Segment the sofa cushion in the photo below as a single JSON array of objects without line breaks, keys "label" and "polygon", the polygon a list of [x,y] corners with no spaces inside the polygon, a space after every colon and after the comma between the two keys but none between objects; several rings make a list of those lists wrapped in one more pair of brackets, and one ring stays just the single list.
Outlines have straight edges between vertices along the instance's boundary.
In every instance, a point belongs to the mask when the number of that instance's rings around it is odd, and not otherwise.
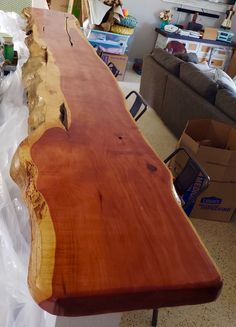
[{"label": "sofa cushion", "polygon": [[155,60],[163,67],[168,71],[178,77],[179,75],[181,62],[182,63],[184,62],[180,59],[160,48],[155,48],[152,54],[152,55]]},{"label": "sofa cushion", "polygon": [[217,92],[216,99],[216,106],[223,112],[232,119],[236,121],[236,93],[230,90],[226,89],[221,89]]},{"label": "sofa cushion", "polygon": [[217,84],[204,74],[192,64],[190,63],[183,63],[180,67],[180,78],[184,83],[188,85],[196,92],[207,100],[213,104],[215,103],[215,99],[217,91]]},{"label": "sofa cushion", "polygon": [[176,53],[173,55],[180,59],[186,62],[191,62],[197,64],[198,64],[198,58],[196,54],[197,53],[193,53],[189,52],[190,53]]},{"label": "sofa cushion", "polygon": [[165,124],[175,135],[178,139],[180,137],[183,131],[186,126],[188,120],[201,119],[212,119],[223,122],[230,125],[234,126],[236,129],[236,122],[231,118],[215,106],[210,103],[201,96],[194,91],[188,86],[173,75],[169,75],[167,82],[165,95],[163,103],[162,115],[161,119]]}]

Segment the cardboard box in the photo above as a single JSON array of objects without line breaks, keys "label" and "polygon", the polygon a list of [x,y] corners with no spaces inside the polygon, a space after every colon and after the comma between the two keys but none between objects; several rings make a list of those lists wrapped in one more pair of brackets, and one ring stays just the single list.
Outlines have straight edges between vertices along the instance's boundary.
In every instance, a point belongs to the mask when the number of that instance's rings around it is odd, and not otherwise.
[{"label": "cardboard box", "polygon": [[[201,194],[192,208],[190,208],[188,213],[191,217],[198,218],[225,221],[230,221],[236,205],[236,129],[228,125],[213,120],[204,119],[189,121],[179,141],[178,146],[187,148],[206,171],[210,177],[211,180],[209,188]],[[172,169],[176,175],[187,161],[183,154],[179,154],[171,163]],[[189,192],[195,191],[196,185]]]},{"label": "cardboard box", "polygon": [[205,27],[203,37],[203,39],[212,40],[216,40],[218,36],[218,29],[210,27]]},{"label": "cardboard box", "polygon": [[228,125],[213,120],[203,119],[195,120],[189,121],[179,141],[179,146],[184,146],[192,152],[197,160],[208,173],[212,181],[236,182],[236,129]]},{"label": "cardboard box", "polygon": [[122,55],[118,55],[106,53],[104,52],[102,55],[102,60],[107,64],[110,62],[112,62],[117,68],[120,72],[120,73],[116,79],[119,81],[123,81],[125,76],[126,69],[128,60],[128,56],[126,54]]},{"label": "cardboard box", "polygon": [[220,182],[216,182],[212,181],[209,186],[208,189],[203,192],[198,198],[190,214],[191,217],[196,218],[210,220],[214,220],[226,222],[230,221],[235,209],[236,183]]}]

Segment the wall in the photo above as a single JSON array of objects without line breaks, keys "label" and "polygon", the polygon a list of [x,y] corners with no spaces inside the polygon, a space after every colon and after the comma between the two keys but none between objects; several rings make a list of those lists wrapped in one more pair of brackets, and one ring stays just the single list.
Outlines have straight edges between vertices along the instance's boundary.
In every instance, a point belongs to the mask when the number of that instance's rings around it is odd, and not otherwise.
[{"label": "wall", "polygon": [[[174,10],[174,6],[170,3],[163,2],[160,0],[123,0],[123,7],[124,7],[129,9],[129,13],[137,18],[139,23],[132,38],[129,50],[129,60],[133,60],[135,58],[142,58],[146,54],[150,53],[153,48],[155,43],[156,37],[155,27],[158,27],[160,23],[159,14],[162,10],[167,9],[172,9],[173,17],[172,22],[185,23],[191,20],[191,16],[182,13],[178,13]],[[219,20],[211,19],[200,16],[198,22],[206,26],[214,26],[218,27],[222,21],[223,17],[222,14]],[[236,15],[234,15],[233,29],[236,35]]]},{"label": "wall", "polygon": [[165,3],[159,0],[123,0],[123,7],[128,8],[130,14],[137,18],[139,23],[132,38],[132,42],[130,48],[129,55],[129,59],[137,58],[141,58],[145,54],[150,53],[155,43],[156,35],[155,29],[158,25],[160,11],[167,8],[171,8],[171,5]]}]

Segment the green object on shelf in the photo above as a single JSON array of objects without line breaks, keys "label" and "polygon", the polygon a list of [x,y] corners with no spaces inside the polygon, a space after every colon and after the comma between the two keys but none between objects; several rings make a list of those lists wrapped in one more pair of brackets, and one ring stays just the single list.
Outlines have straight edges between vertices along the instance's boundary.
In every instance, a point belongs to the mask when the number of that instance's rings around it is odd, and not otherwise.
[{"label": "green object on shelf", "polygon": [[14,57],[14,47],[13,43],[5,43],[4,46],[4,56],[5,60],[9,60],[12,64]]}]

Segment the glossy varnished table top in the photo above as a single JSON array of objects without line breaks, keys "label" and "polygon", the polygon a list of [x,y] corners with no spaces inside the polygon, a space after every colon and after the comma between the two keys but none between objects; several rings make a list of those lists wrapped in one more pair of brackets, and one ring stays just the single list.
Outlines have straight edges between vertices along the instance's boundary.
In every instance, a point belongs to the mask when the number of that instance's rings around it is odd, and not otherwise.
[{"label": "glossy varnished table top", "polygon": [[[32,295],[42,308],[55,315],[84,315],[138,309],[201,303],[215,300],[222,285],[221,278],[214,264],[188,219],[173,197],[171,175],[163,163],[144,140],[134,122],[125,108],[125,101],[115,80],[107,68],[76,27],[72,16],[62,13],[44,10],[32,9],[30,21],[33,27],[33,37],[36,42],[43,42],[48,51],[41,65],[34,64],[34,78],[28,79],[28,88],[34,102],[35,97],[38,93],[47,105],[43,107],[49,114],[32,132],[19,149],[12,167],[12,176],[21,188],[30,210],[32,226],[32,246],[29,270],[29,285]],[[47,122],[58,97],[63,97],[64,106],[67,112],[67,129],[58,121]],[[33,93],[29,90],[35,82],[37,86]],[[34,54],[35,63],[40,59],[36,56],[38,49]],[[41,110],[42,102],[33,111]],[[54,67],[54,73],[50,73],[50,65]],[[29,122],[36,121],[31,118]]]}]

